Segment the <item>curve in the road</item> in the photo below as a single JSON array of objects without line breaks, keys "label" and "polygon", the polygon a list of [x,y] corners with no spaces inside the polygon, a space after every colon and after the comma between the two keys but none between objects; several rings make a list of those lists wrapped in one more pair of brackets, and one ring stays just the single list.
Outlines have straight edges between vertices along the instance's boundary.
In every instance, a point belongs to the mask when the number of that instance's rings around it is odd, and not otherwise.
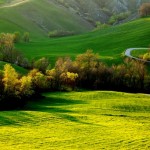
[{"label": "curve in the road", "polygon": [[128,48],[125,52],[125,56],[126,56],[133,59],[144,62],[149,63],[150,63],[150,61],[149,61],[135,57],[131,55],[131,52],[134,50],[138,50],[136,51],[141,50],[145,50],[143,49],[147,50],[146,49],[148,50],[148,48]]}]

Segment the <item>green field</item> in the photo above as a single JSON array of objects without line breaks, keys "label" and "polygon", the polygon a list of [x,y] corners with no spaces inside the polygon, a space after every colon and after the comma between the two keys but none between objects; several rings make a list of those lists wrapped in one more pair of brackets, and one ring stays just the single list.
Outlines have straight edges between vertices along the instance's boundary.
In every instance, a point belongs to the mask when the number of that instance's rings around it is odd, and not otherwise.
[{"label": "green field", "polygon": [[25,150],[30,149],[35,150],[39,149],[44,150],[53,149],[57,150],[64,149],[64,150],[73,149],[98,150],[100,149],[115,150],[122,149],[127,150],[131,149],[142,150],[148,150],[150,147],[150,106],[149,95],[139,94],[132,94],[113,92],[104,92],[96,91],[94,92],[85,92],[55,93],[43,94],[47,97],[41,100],[36,100],[36,102],[30,102],[25,110],[5,111],[1,111],[0,116],[0,144],[1,150],[17,150]]},{"label": "green field", "polygon": [[33,38],[31,42],[27,44],[21,43],[17,45],[16,45],[18,49],[22,51],[25,55],[27,57],[30,59],[35,58],[35,59],[40,58],[44,56],[50,58],[51,63],[54,64],[54,63],[56,59],[57,58],[61,56],[70,56],[73,58],[78,54],[83,53],[88,49],[93,49],[95,53],[97,51],[100,55],[101,60],[109,64],[118,63],[124,62],[123,61],[123,59],[124,53],[127,48],[136,47],[148,47],[149,43],[150,43],[149,38],[150,28],[150,18],[142,18],[144,19],[140,19],[128,23],[116,26],[111,27],[98,31],[87,33],[81,35],[69,37],[61,38],[55,38],[51,39],[45,38],[41,36],[41,39],[39,39]]}]

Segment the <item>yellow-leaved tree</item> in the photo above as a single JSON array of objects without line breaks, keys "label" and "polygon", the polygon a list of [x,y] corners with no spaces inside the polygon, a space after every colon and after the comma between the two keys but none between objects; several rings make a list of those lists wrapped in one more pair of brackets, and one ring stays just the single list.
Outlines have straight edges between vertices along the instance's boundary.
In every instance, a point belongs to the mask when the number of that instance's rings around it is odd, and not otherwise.
[{"label": "yellow-leaved tree", "polygon": [[14,95],[12,96],[16,96],[18,95],[18,91],[17,88],[18,90],[18,85],[19,81],[18,78],[18,74],[15,70],[10,64],[6,64],[4,67],[3,84],[4,82],[4,92],[8,95],[6,96],[10,96]]}]

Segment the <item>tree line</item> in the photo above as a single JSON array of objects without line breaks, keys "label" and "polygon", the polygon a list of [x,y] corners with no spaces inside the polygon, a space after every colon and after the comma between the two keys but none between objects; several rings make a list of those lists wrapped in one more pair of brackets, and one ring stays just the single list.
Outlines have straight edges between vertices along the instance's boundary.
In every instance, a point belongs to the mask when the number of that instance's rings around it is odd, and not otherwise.
[{"label": "tree line", "polygon": [[[11,109],[24,106],[27,101],[35,97],[39,97],[41,92],[60,91],[69,91],[82,89],[93,90],[111,90],[129,92],[141,92],[150,93],[150,75],[147,68],[148,66],[144,63],[126,58],[123,64],[109,66],[102,62],[98,53],[94,53],[92,50],[88,50],[84,53],[76,56],[76,57],[73,61],[70,57],[60,58],[59,57],[52,69],[48,59],[44,57],[36,61],[30,62],[29,72],[28,74],[23,76],[17,73],[13,67],[9,64],[5,65],[3,70],[0,71],[0,109]],[[17,64],[24,64],[21,66],[28,67],[21,61],[25,59],[22,54],[17,55],[18,51],[16,49],[14,54],[12,52],[14,49],[14,39],[12,43],[12,41],[9,34],[7,34],[4,41],[0,37],[0,53],[3,60],[9,60],[9,62]]]},{"label": "tree line", "polygon": [[92,50],[87,50],[87,52],[83,54],[78,55],[73,62],[69,57],[64,58],[60,58],[55,62],[55,67],[50,69],[46,69],[45,71],[41,71],[37,69],[30,70],[28,74],[23,76],[19,75],[15,70],[10,64],[6,64],[3,70],[0,71],[0,109],[9,109],[18,107],[22,107],[28,100],[38,96],[39,98],[39,94],[43,92],[58,91],[69,91],[81,89],[96,90],[110,90],[130,92],[143,92],[150,93],[150,76],[146,69],[145,65],[140,62],[128,59],[125,60],[124,64],[108,66],[99,60],[99,55],[92,52]]}]

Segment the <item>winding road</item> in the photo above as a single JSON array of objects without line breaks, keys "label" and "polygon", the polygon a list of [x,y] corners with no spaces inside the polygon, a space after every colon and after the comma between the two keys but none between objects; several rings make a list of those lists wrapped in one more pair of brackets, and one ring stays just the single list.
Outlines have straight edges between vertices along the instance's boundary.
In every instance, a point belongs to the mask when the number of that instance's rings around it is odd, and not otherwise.
[{"label": "winding road", "polygon": [[134,50],[138,50],[136,51],[141,50],[148,50],[148,48],[128,48],[125,52],[125,56],[126,56],[133,59],[144,62],[149,63],[150,63],[150,61],[149,61],[135,57],[131,55],[131,52]]}]

